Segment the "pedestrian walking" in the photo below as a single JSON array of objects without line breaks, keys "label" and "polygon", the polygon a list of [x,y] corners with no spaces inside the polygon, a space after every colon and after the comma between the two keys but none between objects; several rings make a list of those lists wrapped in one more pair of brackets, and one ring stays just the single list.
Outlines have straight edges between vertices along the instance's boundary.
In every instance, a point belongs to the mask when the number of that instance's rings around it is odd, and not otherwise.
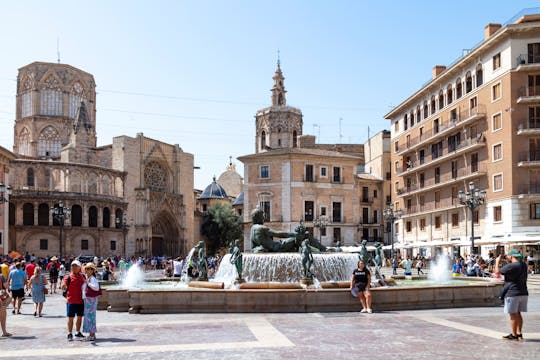
[{"label": "pedestrian walking", "polygon": [[420,258],[419,258],[416,263],[417,275],[423,275],[424,273],[422,269],[423,269],[424,263],[423,265],[423,260]]},{"label": "pedestrian walking", "polygon": [[34,275],[30,278],[31,294],[32,300],[34,303],[34,317],[38,316],[42,317],[43,306],[46,300],[45,296],[47,281],[44,275],[41,267],[36,266],[34,270]]},{"label": "pedestrian walking", "polygon": [[17,262],[14,269],[10,272],[8,281],[11,291],[13,299],[13,309],[12,313],[21,314],[21,307],[24,297],[25,287],[27,283],[27,277],[26,272],[22,270],[22,264],[19,262]]}]

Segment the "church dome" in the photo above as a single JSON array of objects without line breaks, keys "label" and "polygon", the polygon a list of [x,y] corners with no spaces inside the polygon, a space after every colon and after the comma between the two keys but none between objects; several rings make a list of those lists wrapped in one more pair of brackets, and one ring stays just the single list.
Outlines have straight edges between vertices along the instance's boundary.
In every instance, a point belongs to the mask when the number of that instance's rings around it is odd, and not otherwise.
[{"label": "church dome", "polygon": [[228,194],[232,196],[238,196],[239,193],[242,192],[243,184],[243,179],[240,174],[236,170],[236,166],[231,160],[225,172],[224,172],[218,177],[217,182],[226,192]]},{"label": "church dome", "polygon": [[200,199],[227,199],[228,197],[226,192],[216,181],[215,177],[214,176],[213,182],[205,188],[205,189],[199,198]]}]

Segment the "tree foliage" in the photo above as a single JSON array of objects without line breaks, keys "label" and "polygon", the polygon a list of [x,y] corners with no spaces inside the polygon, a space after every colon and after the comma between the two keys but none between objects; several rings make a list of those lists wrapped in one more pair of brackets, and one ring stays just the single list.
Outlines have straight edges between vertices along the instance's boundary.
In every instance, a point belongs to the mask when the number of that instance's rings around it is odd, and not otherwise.
[{"label": "tree foliage", "polygon": [[217,203],[208,210],[204,217],[200,231],[202,235],[206,237],[207,241],[207,250],[208,254],[213,254],[220,248],[228,246],[228,244],[236,239],[243,239],[243,234],[241,218],[234,213],[234,210],[230,204]]}]

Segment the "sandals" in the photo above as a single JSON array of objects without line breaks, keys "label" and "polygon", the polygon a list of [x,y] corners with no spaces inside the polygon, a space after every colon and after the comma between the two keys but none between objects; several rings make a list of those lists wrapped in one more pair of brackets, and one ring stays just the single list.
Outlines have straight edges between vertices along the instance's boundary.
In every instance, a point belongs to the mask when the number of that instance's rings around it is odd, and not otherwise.
[{"label": "sandals", "polygon": [[10,337],[13,335],[11,333],[7,332],[3,334],[2,333],[1,337]]}]

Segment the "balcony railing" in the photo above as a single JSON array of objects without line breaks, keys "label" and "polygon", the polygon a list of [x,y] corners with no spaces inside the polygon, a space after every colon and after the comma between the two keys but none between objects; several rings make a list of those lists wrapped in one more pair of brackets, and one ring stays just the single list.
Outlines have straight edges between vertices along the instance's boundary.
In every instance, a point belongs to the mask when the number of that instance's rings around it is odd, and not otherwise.
[{"label": "balcony railing", "polygon": [[540,54],[520,54],[516,59],[518,65],[536,64],[540,63]]},{"label": "balcony railing", "polygon": [[420,135],[417,136],[402,144],[399,144],[396,153],[400,153],[404,151],[415,147],[419,144],[429,140],[429,139],[440,136],[441,133],[446,133],[448,129],[451,129],[464,122],[475,117],[486,114],[486,107],[482,103],[473,108],[464,110],[458,113],[450,113],[446,121],[442,121],[442,117],[437,128],[427,130]]},{"label": "balcony railing", "polygon": [[540,117],[530,117],[521,122],[518,126],[518,133],[519,131],[530,130],[540,130]]},{"label": "balcony railing", "polygon": [[438,201],[433,201],[422,204],[412,205],[411,207],[407,207],[403,209],[405,215],[413,215],[418,213],[441,210],[459,206],[459,200],[456,198],[445,198]]},{"label": "balcony railing", "polygon": [[361,202],[365,204],[372,204],[374,200],[373,199],[372,197],[361,197]]},{"label": "balcony railing", "polygon": [[477,164],[475,165],[469,165],[469,166],[456,169],[454,172],[450,171],[444,173],[439,176],[439,180],[437,182],[435,177],[425,179],[422,187],[422,183],[412,184],[401,189],[402,190],[400,195],[406,195],[409,193],[417,191],[424,189],[428,189],[433,186],[440,185],[473,175],[478,174],[485,174],[487,171],[487,164]]},{"label": "balcony railing", "polygon": [[525,86],[518,88],[518,89],[517,93],[518,97],[533,97],[540,96],[540,85],[534,85],[532,86]]},{"label": "balcony railing", "polygon": [[412,161],[407,165],[397,168],[397,174],[400,175],[408,171],[415,170],[419,167],[427,166],[434,161],[444,157],[457,151],[474,145],[481,144],[485,144],[485,138],[483,133],[479,133],[476,137],[463,140],[458,144],[449,147],[447,142],[443,145],[441,153],[435,152],[429,155],[424,156],[422,163],[417,163],[416,161]]},{"label": "balcony railing", "polygon": [[519,161],[521,162],[525,162],[540,161],[540,150],[536,150],[538,151],[524,151],[519,153]]},{"label": "balcony railing", "polygon": [[518,190],[519,194],[523,194],[540,195],[540,183],[535,183],[531,184],[521,184],[518,188]]}]

